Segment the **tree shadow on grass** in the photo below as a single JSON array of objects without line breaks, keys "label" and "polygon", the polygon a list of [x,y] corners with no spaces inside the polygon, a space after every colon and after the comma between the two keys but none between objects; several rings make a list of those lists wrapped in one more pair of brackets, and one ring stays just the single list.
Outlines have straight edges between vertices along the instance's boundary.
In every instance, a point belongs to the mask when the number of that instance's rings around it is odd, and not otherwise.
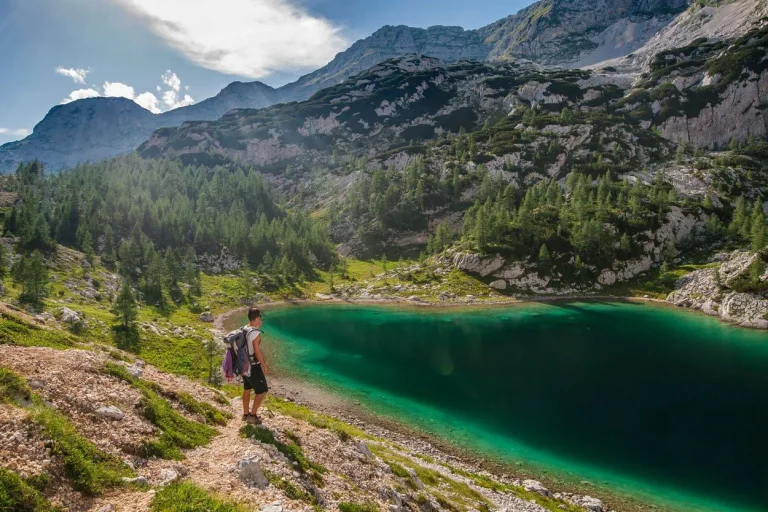
[{"label": "tree shadow on grass", "polygon": [[138,328],[135,326],[127,327],[120,325],[111,327],[114,342],[116,347],[122,350],[136,354],[139,350],[140,346],[140,338]]}]

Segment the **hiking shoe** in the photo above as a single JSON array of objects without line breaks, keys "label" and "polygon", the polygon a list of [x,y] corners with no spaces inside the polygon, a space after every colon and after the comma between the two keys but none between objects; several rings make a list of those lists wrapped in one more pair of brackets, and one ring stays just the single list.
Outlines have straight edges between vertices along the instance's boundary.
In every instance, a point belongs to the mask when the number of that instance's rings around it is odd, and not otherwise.
[{"label": "hiking shoe", "polygon": [[247,422],[249,419],[251,415],[249,414],[243,414],[242,417],[242,421]]},{"label": "hiking shoe", "polygon": [[251,424],[259,425],[263,424],[261,420],[257,415],[249,414],[247,419],[246,421]]}]

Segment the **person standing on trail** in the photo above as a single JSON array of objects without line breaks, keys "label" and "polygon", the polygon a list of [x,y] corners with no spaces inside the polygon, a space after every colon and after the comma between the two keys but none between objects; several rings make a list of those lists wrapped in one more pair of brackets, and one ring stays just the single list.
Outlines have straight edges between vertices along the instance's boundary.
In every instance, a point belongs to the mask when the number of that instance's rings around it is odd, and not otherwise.
[{"label": "person standing on trail", "polygon": [[[243,382],[244,388],[242,400],[243,404],[243,420],[251,423],[262,424],[257,412],[268,391],[266,376],[270,371],[260,347],[261,341],[261,333],[259,329],[263,323],[260,310],[255,306],[248,309],[248,318],[249,322],[246,328],[246,343],[250,364],[250,376],[243,375]],[[253,405],[249,407],[250,403],[250,397],[252,389],[255,394]]]}]

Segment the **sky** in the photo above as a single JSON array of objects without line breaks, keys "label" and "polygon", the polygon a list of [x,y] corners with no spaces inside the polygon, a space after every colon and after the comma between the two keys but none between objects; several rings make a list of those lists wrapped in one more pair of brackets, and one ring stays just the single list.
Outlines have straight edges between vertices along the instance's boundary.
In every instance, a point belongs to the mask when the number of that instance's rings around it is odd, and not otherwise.
[{"label": "sky", "polygon": [[324,65],[358,39],[366,37],[384,25],[408,25],[418,27],[437,25],[458,25],[468,29],[481,27],[516,12],[532,0],[488,0],[469,2],[462,0],[35,0],[0,0],[0,144],[24,138],[54,105],[82,98],[97,96],[124,96],[157,113],[212,97],[230,82],[259,80],[273,86],[280,86]]}]

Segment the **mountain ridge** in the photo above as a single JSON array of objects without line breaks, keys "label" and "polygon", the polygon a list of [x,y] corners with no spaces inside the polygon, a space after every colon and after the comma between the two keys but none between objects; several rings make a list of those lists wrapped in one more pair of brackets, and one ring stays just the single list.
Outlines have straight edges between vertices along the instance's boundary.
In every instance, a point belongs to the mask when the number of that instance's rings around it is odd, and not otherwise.
[{"label": "mountain ridge", "polygon": [[[280,103],[305,100],[322,89],[340,84],[346,79],[387,59],[409,54],[435,56],[447,64],[461,60],[496,61],[527,59],[546,65],[561,65],[567,67],[596,66],[601,62],[607,62],[631,74],[637,74],[651,57],[636,60],[631,53],[651,45],[655,54],[666,47],[652,38],[669,27],[677,27],[673,41],[680,46],[692,41],[677,21],[703,11],[683,0],[600,0],[597,6],[583,0],[541,0],[513,14],[479,29],[467,30],[460,27],[438,25],[426,28],[387,25],[355,43],[324,66],[278,88],[274,88],[260,82],[233,82],[213,97],[196,104],[149,117],[150,113],[137,111],[130,115],[106,98],[90,99],[84,106],[109,120],[121,115],[134,124],[128,135],[125,127],[116,130],[108,123],[90,118],[70,121],[81,126],[79,140],[73,140],[71,134],[57,134],[45,124],[57,127],[55,106],[27,138],[0,146],[0,172],[11,172],[20,162],[35,159],[43,161],[49,171],[58,171],[82,161],[92,161],[132,151],[157,129],[177,126],[187,121],[213,121],[235,108],[261,108]],[[738,0],[732,3],[718,2],[704,10],[716,19],[719,12],[734,12],[734,4],[754,9],[742,9],[737,18],[722,35],[733,36],[746,29],[765,9],[765,0]],[[696,26],[697,34],[718,28],[705,23]],[[89,150],[89,144],[95,142],[99,150]],[[100,100],[105,102],[104,107],[94,107]],[[78,101],[71,103],[76,110],[80,105]],[[48,133],[46,137],[40,136],[40,129]]]}]

